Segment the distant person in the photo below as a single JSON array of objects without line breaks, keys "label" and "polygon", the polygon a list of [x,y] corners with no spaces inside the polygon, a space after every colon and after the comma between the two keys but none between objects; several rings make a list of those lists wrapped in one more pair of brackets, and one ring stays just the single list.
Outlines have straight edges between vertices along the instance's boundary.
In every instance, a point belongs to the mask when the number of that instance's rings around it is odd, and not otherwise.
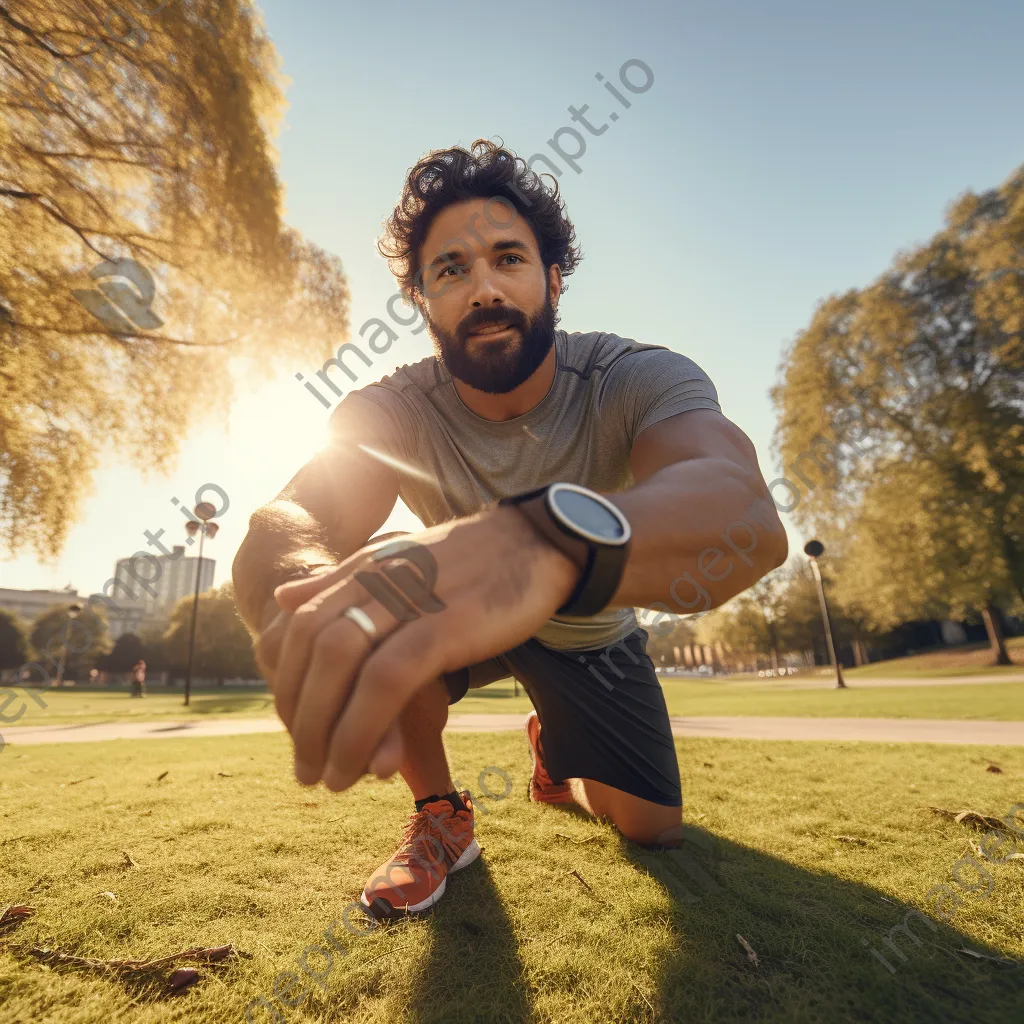
[{"label": "distant person", "polygon": [[146,661],[139,659],[132,668],[132,685],[131,696],[141,698],[144,696],[144,686],[146,675]]},{"label": "distant person", "polygon": [[[525,722],[533,763],[530,798],[540,804],[579,804],[641,845],[681,845],[683,792],[667,705],[633,607],[655,607],[680,614],[720,605],[786,561],[787,541],[749,438],[721,412],[715,387],[699,365],[670,348],[679,333],[647,345],[606,331],[568,332],[556,328],[558,299],[581,254],[561,199],[513,153],[481,139],[471,149],[435,150],[411,169],[382,251],[429,328],[435,354],[348,394],[331,415],[331,440],[271,503],[255,512],[232,567],[236,598],[293,743],[297,779],[345,791],[365,773],[403,776],[415,810],[395,854],[365,886],[361,903],[377,918],[424,911],[444,894],[447,876],[478,857],[471,795],[453,783],[442,738],[450,707],[472,688],[513,675],[537,708]],[[683,286],[686,239],[663,235],[655,223],[648,252],[615,252],[616,307],[624,318],[640,293],[670,298]],[[427,528],[385,545],[373,540],[400,497]],[[316,377],[342,368],[354,381],[350,343]]]}]

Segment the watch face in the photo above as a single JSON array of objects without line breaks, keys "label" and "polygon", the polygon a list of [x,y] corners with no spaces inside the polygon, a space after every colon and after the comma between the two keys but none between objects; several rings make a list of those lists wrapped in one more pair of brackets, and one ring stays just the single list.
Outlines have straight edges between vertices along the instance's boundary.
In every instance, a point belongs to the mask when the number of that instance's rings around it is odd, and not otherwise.
[{"label": "watch face", "polygon": [[559,489],[551,493],[550,498],[557,510],[571,523],[583,531],[603,540],[612,542],[622,540],[625,531],[619,519],[602,504],[587,495],[568,489]]}]

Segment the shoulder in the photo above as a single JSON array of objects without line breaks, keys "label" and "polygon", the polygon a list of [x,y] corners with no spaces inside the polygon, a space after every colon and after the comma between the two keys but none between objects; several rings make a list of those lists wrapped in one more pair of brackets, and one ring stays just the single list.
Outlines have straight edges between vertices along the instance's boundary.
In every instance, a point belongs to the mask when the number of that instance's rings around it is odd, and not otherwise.
[{"label": "shoulder", "polygon": [[705,372],[693,359],[664,345],[648,343],[606,332],[576,332],[565,337],[565,369],[586,377],[600,372],[602,390],[611,386],[655,385],[659,382],[699,381],[714,389],[712,382]]},{"label": "shoulder", "polygon": [[410,364],[399,367],[379,380],[349,392],[330,414],[330,429],[333,434],[352,438],[361,437],[371,439],[390,449],[405,448],[410,438],[419,428],[430,392],[443,383],[435,358],[431,356]]}]

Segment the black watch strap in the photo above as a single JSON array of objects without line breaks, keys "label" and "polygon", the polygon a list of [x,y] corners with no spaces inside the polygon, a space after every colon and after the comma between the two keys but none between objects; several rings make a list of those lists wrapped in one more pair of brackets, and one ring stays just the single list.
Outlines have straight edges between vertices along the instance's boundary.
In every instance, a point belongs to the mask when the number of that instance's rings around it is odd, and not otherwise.
[{"label": "black watch strap", "polygon": [[550,485],[517,496],[501,499],[497,505],[511,505],[517,508],[542,536],[569,557],[580,570],[580,577],[571,595],[555,614],[577,617],[588,617],[598,614],[608,605],[617,590],[628,555],[629,544],[615,546],[597,544],[568,531],[552,516],[547,506],[547,492]]}]

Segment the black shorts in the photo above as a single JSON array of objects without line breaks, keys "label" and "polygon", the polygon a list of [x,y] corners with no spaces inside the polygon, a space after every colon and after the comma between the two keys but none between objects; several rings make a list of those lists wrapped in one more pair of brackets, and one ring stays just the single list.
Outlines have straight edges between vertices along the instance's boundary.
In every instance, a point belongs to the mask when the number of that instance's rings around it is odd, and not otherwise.
[{"label": "black shorts", "polygon": [[467,691],[512,675],[520,681],[535,706],[542,726],[545,766],[556,784],[570,778],[591,779],[663,806],[682,806],[681,784],[676,753],[663,691],[645,647],[649,634],[640,626],[619,643],[590,651],[559,651],[546,647],[534,638],[494,658],[444,675],[451,705],[463,698]]}]

